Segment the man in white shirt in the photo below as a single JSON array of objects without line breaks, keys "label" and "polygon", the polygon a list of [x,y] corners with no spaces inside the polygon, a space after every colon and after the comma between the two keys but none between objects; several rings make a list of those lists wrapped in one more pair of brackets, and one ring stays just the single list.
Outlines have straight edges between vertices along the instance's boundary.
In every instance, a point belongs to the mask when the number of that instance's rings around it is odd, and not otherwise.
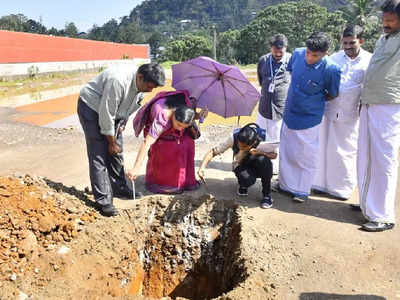
[{"label": "man in white shirt", "polygon": [[325,193],[340,200],[346,200],[351,196],[356,184],[356,167],[359,115],[360,96],[365,73],[367,69],[372,54],[361,48],[363,43],[362,28],[357,25],[348,25],[344,30],[341,43],[344,50],[334,53],[330,58],[341,68],[341,78],[338,97],[326,103],[323,121],[320,128],[320,146],[317,173],[314,182],[313,187],[314,193]]}]

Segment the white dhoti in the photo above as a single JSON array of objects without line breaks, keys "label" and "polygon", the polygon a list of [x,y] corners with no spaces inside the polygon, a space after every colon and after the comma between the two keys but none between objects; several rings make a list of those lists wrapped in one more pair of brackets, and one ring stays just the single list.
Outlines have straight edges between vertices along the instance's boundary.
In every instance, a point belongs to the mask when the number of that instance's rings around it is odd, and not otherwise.
[{"label": "white dhoti", "polygon": [[[258,112],[257,114],[256,123],[262,128],[266,130],[266,136],[265,141],[273,143],[279,143],[280,139],[280,133],[282,125],[282,119],[277,120],[273,120],[265,118]],[[279,149],[278,151],[278,155],[276,159],[271,160],[273,165],[273,174],[278,174],[279,170]]]},{"label": "white dhoti", "polygon": [[358,88],[351,91],[344,92],[337,98],[326,103],[326,108],[323,120],[320,129],[320,147],[318,157],[318,167],[313,185],[313,189],[319,190],[346,199],[350,197],[356,185],[357,176],[356,173],[357,148],[359,123],[358,110],[358,105],[360,90]]},{"label": "white dhoti", "polygon": [[311,128],[300,130],[293,130],[288,128],[285,123],[283,123],[281,132],[280,153],[279,184],[281,189],[291,193],[296,196],[308,196],[315,176],[317,164],[317,157],[319,146],[319,124]]},{"label": "white dhoti", "polygon": [[360,202],[361,209],[365,217],[370,221],[388,223],[395,223],[395,199],[399,164],[398,160],[400,144],[400,104],[383,104],[381,105],[363,105],[361,111],[357,163],[357,172]]}]

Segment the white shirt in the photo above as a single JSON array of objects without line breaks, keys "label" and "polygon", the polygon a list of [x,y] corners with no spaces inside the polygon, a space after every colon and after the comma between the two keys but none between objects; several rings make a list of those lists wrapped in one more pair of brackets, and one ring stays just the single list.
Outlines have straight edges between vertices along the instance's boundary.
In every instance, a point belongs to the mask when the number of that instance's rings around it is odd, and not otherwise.
[{"label": "white shirt", "polygon": [[340,121],[340,120],[344,121],[358,117],[358,108],[360,100],[361,91],[368,66],[372,54],[361,48],[357,58],[352,59],[345,54],[344,50],[337,52],[329,57],[341,68],[341,79],[338,97],[330,101],[327,101],[325,109],[325,116],[330,120]]}]

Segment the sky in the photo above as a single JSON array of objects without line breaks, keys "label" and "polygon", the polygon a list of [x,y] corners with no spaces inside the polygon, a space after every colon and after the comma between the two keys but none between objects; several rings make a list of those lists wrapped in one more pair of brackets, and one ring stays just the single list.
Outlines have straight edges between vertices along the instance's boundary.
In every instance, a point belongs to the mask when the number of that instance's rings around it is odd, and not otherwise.
[{"label": "sky", "polygon": [[5,1],[3,0],[0,6],[0,17],[2,16],[21,13],[30,19],[37,21],[42,20],[42,24],[49,30],[52,26],[58,29],[64,29],[66,23],[73,22],[77,27],[79,31],[86,31],[91,28],[94,24],[101,26],[113,18],[119,22],[121,17],[129,15],[133,8],[140,4],[143,0],[57,0],[11,0]]}]

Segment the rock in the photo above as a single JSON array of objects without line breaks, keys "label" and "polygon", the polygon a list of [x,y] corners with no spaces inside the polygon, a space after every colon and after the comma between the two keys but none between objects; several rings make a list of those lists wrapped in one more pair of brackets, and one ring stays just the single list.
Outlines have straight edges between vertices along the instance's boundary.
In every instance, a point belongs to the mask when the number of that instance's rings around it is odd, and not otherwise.
[{"label": "rock", "polygon": [[10,280],[13,281],[15,281],[17,279],[17,275],[14,273],[10,276]]},{"label": "rock", "polygon": [[27,257],[27,259],[32,260],[36,259],[38,255],[38,242],[36,236],[30,231],[25,230],[23,234],[25,237],[20,243],[18,247],[19,251],[19,253]]},{"label": "rock", "polygon": [[58,249],[57,253],[60,255],[63,255],[69,252],[70,250],[70,248],[64,245],[63,245]]},{"label": "rock", "polygon": [[29,298],[29,296],[24,293],[21,291],[20,291],[17,298],[19,300],[25,300]]}]

